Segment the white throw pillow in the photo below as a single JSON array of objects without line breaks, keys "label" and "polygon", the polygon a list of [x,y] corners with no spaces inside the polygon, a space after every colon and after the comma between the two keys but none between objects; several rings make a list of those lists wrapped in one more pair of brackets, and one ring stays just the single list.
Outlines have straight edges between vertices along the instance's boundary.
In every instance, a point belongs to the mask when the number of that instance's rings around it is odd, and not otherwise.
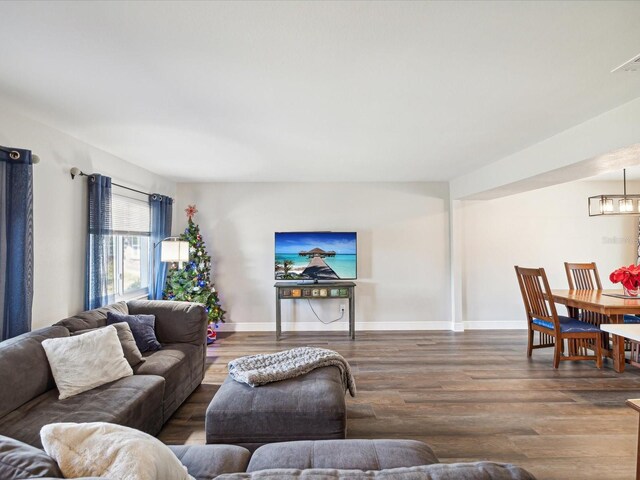
[{"label": "white throw pillow", "polygon": [[128,427],[102,422],[93,423],[58,423],[46,425],[39,432],[45,452],[56,461],[65,478],[90,477],[104,477],[121,480],[194,480],[169,448],[157,439],[145,433]]},{"label": "white throw pillow", "polygon": [[42,344],[48,359],[56,385],[60,393],[59,398],[61,400],[124,377],[133,375],[133,372],[125,357],[116,329],[111,326],[76,336],[43,340]]}]

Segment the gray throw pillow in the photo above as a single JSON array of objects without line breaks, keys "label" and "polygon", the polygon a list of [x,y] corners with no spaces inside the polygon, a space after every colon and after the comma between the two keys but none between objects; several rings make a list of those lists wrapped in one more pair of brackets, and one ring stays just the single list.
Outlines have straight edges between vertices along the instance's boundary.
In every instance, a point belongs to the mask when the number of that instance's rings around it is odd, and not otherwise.
[{"label": "gray throw pillow", "polygon": [[107,325],[112,325],[116,323],[125,322],[129,325],[137,346],[140,352],[155,351],[162,348],[155,335],[155,315],[132,315],[120,314],[112,312],[108,312],[107,317]]},{"label": "gray throw pillow", "polygon": [[125,322],[119,322],[112,325],[116,328],[119,339],[123,349],[124,355],[130,366],[135,366],[145,361],[137,345],[129,324]]},{"label": "gray throw pillow", "polygon": [[24,479],[50,477],[51,478],[63,478],[62,474],[56,462],[43,451],[14,439],[0,435],[0,478],[5,479]]},{"label": "gray throw pillow", "polygon": [[[135,339],[128,323],[124,322],[119,322],[112,325],[116,328],[117,334],[121,344],[125,358],[132,368],[145,360],[137,346]],[[83,334],[91,331],[95,331],[97,329],[88,329],[84,330],[80,330],[73,333],[72,336]]]}]

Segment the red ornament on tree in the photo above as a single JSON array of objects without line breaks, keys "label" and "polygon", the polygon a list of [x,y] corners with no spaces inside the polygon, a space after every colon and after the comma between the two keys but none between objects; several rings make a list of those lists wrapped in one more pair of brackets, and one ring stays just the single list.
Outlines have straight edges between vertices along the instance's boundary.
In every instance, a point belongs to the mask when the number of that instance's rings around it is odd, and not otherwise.
[{"label": "red ornament on tree", "polygon": [[195,205],[188,205],[188,206],[185,210],[188,220],[192,220],[192,218],[198,211]]}]

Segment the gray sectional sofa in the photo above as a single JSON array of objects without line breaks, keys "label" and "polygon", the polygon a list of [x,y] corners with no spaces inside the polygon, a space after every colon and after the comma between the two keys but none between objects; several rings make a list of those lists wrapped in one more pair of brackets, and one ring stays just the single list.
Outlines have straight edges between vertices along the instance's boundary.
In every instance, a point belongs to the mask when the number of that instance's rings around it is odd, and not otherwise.
[{"label": "gray sectional sofa", "polygon": [[[307,479],[320,480],[348,480],[382,479],[389,480],[535,480],[533,476],[517,466],[485,462],[446,464],[440,463],[430,447],[422,442],[410,440],[327,440],[323,441],[302,441],[271,444],[260,447],[252,454],[243,447],[228,445],[205,445],[171,446],[172,450],[196,480],[237,480],[241,479],[262,480],[268,479],[289,480]],[[0,436],[0,478],[36,478],[59,479],[61,475],[56,463],[42,451],[16,441]]]},{"label": "gray sectional sofa", "polygon": [[[42,426],[56,422],[109,422],[127,426],[155,435],[180,405],[203,380],[205,368],[207,315],[201,305],[183,302],[149,301],[132,301],[85,312],[63,320],[50,327],[40,329],[0,343],[0,479],[39,478],[58,479],[62,476],[54,460],[41,450],[39,433]],[[224,423],[224,440],[247,444],[254,448],[266,440],[280,442],[264,445],[252,453],[242,446],[225,444],[176,446],[170,447],[196,480],[271,479],[353,479],[510,480],[533,480],[533,476],[516,466],[484,462],[457,464],[441,464],[431,449],[425,443],[409,440],[319,440],[285,441],[284,432],[279,432],[277,438],[240,438],[232,425]],[[128,314],[155,314],[155,334],[164,347],[160,350],[143,354],[146,360],[134,367],[133,375],[60,401],[42,343],[47,338],[67,337],[106,326],[109,311]],[[307,380],[314,381],[336,369],[327,367],[311,373]],[[336,436],[343,437],[345,417],[338,415],[335,420]],[[241,411],[252,411],[255,407],[247,399],[233,403]],[[228,384],[229,393],[245,387]],[[344,402],[343,390],[340,385],[340,398]],[[283,408],[289,408],[290,404],[284,401]],[[259,428],[255,434],[265,435]]]},{"label": "gray sectional sofa", "polygon": [[[42,328],[0,343],[0,434],[37,447],[41,446],[39,434],[41,426],[55,422],[89,422],[102,421],[128,426],[156,436],[162,426],[203,380],[205,368],[207,315],[202,305],[182,302],[136,300],[128,302],[120,302],[103,308],[87,311],[63,320],[50,327]],[[163,349],[143,354],[145,361],[132,368],[135,374],[64,400],[58,400],[58,393],[41,342],[48,338],[66,337],[106,326],[108,311],[127,314],[153,314],[156,318],[155,331]]]}]

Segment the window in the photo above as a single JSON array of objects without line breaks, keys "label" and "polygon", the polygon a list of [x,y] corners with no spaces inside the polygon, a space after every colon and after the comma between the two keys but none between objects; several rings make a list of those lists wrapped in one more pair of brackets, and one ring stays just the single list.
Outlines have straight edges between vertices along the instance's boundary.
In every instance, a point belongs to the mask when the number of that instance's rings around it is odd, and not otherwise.
[{"label": "window", "polygon": [[112,199],[112,219],[113,241],[112,246],[114,273],[114,281],[113,292],[118,300],[148,295],[150,269],[149,265],[150,237],[150,209],[148,200],[140,200],[121,195],[113,194]]}]

